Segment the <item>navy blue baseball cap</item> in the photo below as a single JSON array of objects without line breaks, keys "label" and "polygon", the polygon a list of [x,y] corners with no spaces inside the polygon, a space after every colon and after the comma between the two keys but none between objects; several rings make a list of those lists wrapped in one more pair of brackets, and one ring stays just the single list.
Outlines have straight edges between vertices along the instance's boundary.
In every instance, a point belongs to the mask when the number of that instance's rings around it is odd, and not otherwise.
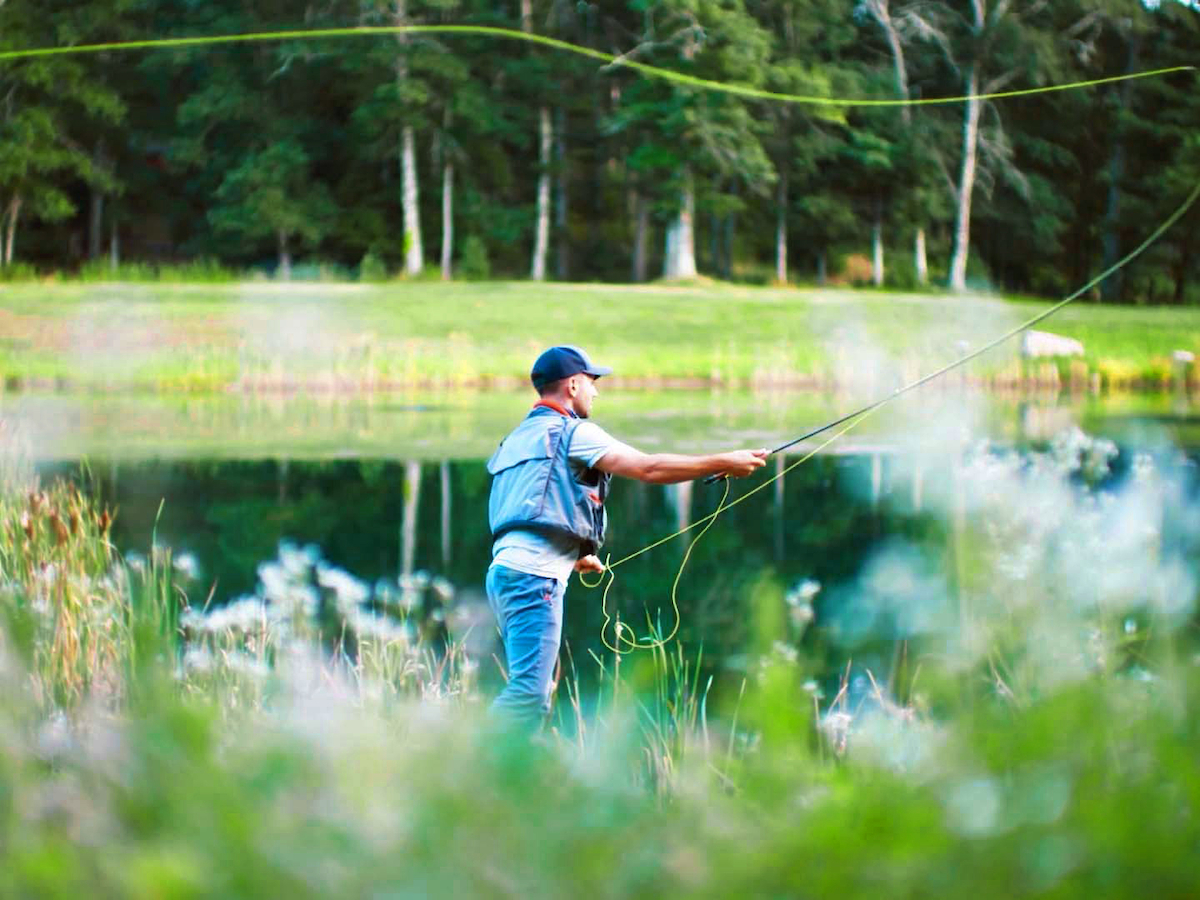
[{"label": "navy blue baseball cap", "polygon": [[612,367],[595,366],[588,356],[581,348],[571,345],[561,345],[547,349],[536,359],[531,372],[531,379],[535,388],[539,388],[543,386],[580,373],[584,373],[594,377],[599,377],[613,373]]}]

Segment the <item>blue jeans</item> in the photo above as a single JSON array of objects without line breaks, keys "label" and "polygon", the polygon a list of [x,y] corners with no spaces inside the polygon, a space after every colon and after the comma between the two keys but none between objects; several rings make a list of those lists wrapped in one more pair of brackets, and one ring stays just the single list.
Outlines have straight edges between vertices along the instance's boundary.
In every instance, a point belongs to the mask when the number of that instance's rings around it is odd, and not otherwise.
[{"label": "blue jeans", "polygon": [[526,727],[535,728],[550,710],[551,686],[561,639],[565,585],[554,579],[523,573],[500,566],[494,566],[487,571],[486,587],[489,603],[496,617],[506,654],[508,670],[508,684],[494,702],[493,709]]}]

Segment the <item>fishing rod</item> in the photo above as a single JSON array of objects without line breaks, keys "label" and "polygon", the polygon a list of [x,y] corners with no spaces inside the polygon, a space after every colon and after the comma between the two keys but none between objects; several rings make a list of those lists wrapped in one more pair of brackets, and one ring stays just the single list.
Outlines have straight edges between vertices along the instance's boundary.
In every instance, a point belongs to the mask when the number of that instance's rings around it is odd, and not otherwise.
[{"label": "fishing rod", "polygon": [[[977,349],[908,384],[898,388],[890,394],[785,443],[768,452],[769,457],[845,423],[870,413],[900,397],[977,358],[1046,319],[1099,284],[1140,255],[1189,211],[1200,195],[1200,184],[1197,184],[1186,201],[1144,241],[1133,251],[1073,293],[1040,313]],[[728,478],[723,474],[715,474],[704,479],[703,484],[714,484]]]}]

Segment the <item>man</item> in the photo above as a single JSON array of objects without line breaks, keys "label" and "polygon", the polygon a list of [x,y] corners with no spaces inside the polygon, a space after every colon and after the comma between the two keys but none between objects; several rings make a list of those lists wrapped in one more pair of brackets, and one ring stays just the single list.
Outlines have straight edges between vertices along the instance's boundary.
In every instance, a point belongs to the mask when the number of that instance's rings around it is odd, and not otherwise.
[{"label": "man", "polygon": [[613,370],[593,364],[584,351],[574,346],[555,346],[542,353],[532,366],[531,381],[541,397],[524,420],[505,438],[487,465],[493,480],[489,505],[489,518],[494,541],[486,585],[489,602],[497,618],[507,658],[509,681],[493,707],[532,728],[549,711],[552,677],[560,646],[565,588],[572,572],[604,572],[596,553],[603,541],[606,524],[604,502],[613,474],[656,484],[677,483],[716,474],[742,478],[765,464],[766,449],[742,450],[704,456],[643,453],[611,437],[588,419],[597,393],[596,381]]}]

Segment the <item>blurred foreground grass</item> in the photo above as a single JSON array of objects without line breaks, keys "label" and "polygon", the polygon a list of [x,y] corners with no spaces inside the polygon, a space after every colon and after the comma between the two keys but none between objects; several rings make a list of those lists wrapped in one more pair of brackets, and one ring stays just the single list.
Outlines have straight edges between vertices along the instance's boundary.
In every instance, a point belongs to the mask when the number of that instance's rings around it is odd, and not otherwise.
[{"label": "blurred foreground grass", "polygon": [[892,672],[866,673],[868,691],[843,678],[826,696],[805,659],[812,588],[785,593],[766,576],[757,590],[755,661],[719,708],[678,647],[639,658],[591,660],[606,671],[597,696],[583,698],[568,677],[550,730],[534,741],[508,733],[486,716],[476,657],[443,626],[456,614],[454,586],[418,577],[370,586],[324,563],[315,549],[285,546],[260,568],[257,593],[212,610],[166,547],[122,559],[107,540],[111,517],[74,484],[37,485],[17,453],[0,458],[0,895],[49,897],[404,896],[1136,897],[1192,895],[1200,799],[1200,681],[1187,536],[1164,527],[1172,475],[1140,459],[1136,479],[1122,490],[1100,491],[1110,448],[1074,433],[1040,458],[984,454],[956,470],[946,504],[949,541],[942,590],[932,572],[919,584],[894,554],[830,615],[843,632],[890,617],[905,636]]},{"label": "blurred foreground grass", "polygon": [[[914,378],[1003,333],[1047,304],[985,296],[717,286],[474,283],[418,284],[14,284],[0,287],[0,381],[10,386],[55,386],[109,390],[135,387],[166,391],[277,390],[364,391],[524,384],[533,357],[549,343],[577,343],[616,368],[614,378],[629,386],[773,385],[818,386],[855,384],[868,374]],[[1161,386],[1172,378],[1172,351],[1200,352],[1200,312],[1195,309],[1108,307],[1088,303],[1069,307],[1042,327],[1084,341],[1086,369],[1112,386]],[[970,370],[978,377],[1045,379],[1046,372],[1020,370],[1014,346],[999,349]],[[1062,378],[1081,375],[1062,362]]]}]

